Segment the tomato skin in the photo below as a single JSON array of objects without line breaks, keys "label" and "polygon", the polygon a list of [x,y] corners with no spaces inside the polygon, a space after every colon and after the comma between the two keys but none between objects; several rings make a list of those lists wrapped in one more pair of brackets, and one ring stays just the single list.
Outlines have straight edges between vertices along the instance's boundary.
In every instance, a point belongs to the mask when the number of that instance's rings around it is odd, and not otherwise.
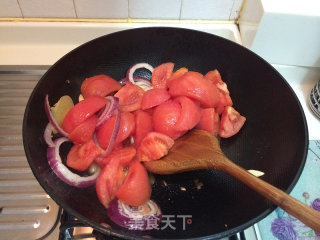
[{"label": "tomato skin", "polygon": [[93,140],[91,140],[86,143],[82,145],[76,144],[72,147],[67,156],[67,158],[66,165],[69,167],[79,171],[83,171],[87,169],[97,157],[101,154],[102,150],[102,149],[96,146]]},{"label": "tomato skin", "polygon": [[200,108],[194,101],[189,98],[184,96],[180,96],[175,98],[174,101],[178,102],[181,106],[181,111],[178,120],[175,125],[175,129],[179,131],[186,131],[191,129],[197,125],[200,119]]},{"label": "tomato skin", "polygon": [[164,134],[156,132],[151,132],[146,135],[146,136],[142,141],[137,151],[138,160],[141,161],[150,161],[157,160],[166,155],[174,143],[174,140],[168,136]]},{"label": "tomato skin", "polygon": [[152,86],[155,88],[167,89],[167,79],[169,79],[173,73],[174,63],[170,62],[166,62],[168,63],[164,63],[158,66],[153,70],[151,78]]},{"label": "tomato skin", "polygon": [[125,86],[122,87],[114,96],[118,98],[119,98],[119,109],[122,111],[127,111],[129,112],[137,110],[141,108],[142,96],[143,98],[144,91],[142,88],[128,81]]},{"label": "tomato skin", "polygon": [[227,138],[232,136],[239,132],[246,120],[246,118],[245,117],[240,115],[240,113],[236,111],[233,107],[229,106],[227,106],[224,110],[221,117],[220,127],[219,132],[219,136],[223,138]]},{"label": "tomato skin", "polygon": [[72,108],[69,111],[66,115],[62,123],[62,127],[67,133],[71,133],[77,126],[93,115],[98,111],[104,107],[107,101],[104,97],[98,96],[90,96],[81,101],[78,103]]},{"label": "tomato skin", "polygon": [[207,131],[213,135],[217,135],[219,131],[220,120],[219,115],[215,110],[215,108],[206,108],[201,110],[201,115],[200,120],[197,126],[198,129]]},{"label": "tomato skin", "polygon": [[204,79],[203,75],[197,72],[189,71],[180,77],[176,79],[171,81],[169,85],[169,91],[170,95],[174,97],[179,96],[186,96],[200,102],[203,107],[216,107],[219,101],[219,95],[218,90],[215,85],[210,82]]},{"label": "tomato skin", "polygon": [[[128,112],[120,112],[120,122],[119,131],[116,138],[115,143],[116,145],[120,143],[132,135],[135,128],[135,121],[134,116],[132,113]],[[110,118],[97,130],[96,135],[99,144],[104,150],[108,147],[116,122],[116,115],[114,115]]]},{"label": "tomato skin", "polygon": [[92,77],[86,78],[83,82],[81,86],[81,92],[84,98],[88,97],[89,96],[96,95],[104,97],[108,95],[113,92],[120,90],[121,86],[119,82],[118,82],[114,79],[106,75],[100,74],[102,75],[97,75]]},{"label": "tomato skin", "polygon": [[136,150],[134,147],[128,146],[130,147],[122,147],[114,149],[114,150],[105,157],[103,158],[96,158],[95,161],[100,167],[104,167],[108,162],[113,161],[119,161],[120,165],[123,166],[127,166],[136,155]]},{"label": "tomato skin", "polygon": [[124,203],[131,206],[139,206],[143,204],[149,200],[151,195],[151,186],[147,172],[143,165],[139,161],[135,160],[129,166],[128,173],[121,187],[116,191],[115,196]]},{"label": "tomato skin", "polygon": [[75,143],[79,144],[83,144],[91,140],[96,127],[97,119],[98,119],[96,115],[93,115],[87,119],[75,128],[69,135],[69,139],[70,139]]},{"label": "tomato skin", "polygon": [[154,131],[165,134],[166,135],[174,139],[176,139],[182,135],[183,135],[184,131],[179,131],[175,129],[175,125],[177,122],[180,116],[181,112],[181,105],[176,101],[170,100],[154,108],[152,115],[152,119],[153,127]]},{"label": "tomato skin", "polygon": [[154,88],[145,92],[142,99],[141,105],[141,109],[144,110],[152,108],[159,105],[164,102],[168,100],[171,96],[170,95],[166,89]]},{"label": "tomato skin", "polygon": [[139,110],[134,113],[135,117],[135,129],[134,136],[136,148],[137,146],[138,148],[142,140],[147,134],[153,130],[152,122],[152,118],[149,113],[146,112],[142,110]]}]

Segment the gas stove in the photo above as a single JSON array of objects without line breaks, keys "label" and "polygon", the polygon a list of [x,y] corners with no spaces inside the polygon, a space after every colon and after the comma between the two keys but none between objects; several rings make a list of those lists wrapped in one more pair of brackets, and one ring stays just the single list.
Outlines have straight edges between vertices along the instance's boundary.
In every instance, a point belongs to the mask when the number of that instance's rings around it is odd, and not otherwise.
[{"label": "gas stove", "polygon": [[[48,240],[85,239],[113,239],[103,236],[90,227],[86,226],[60,208],[41,187],[34,177],[25,157],[22,140],[22,121],[26,103],[34,87],[41,77],[51,65],[67,52],[89,40],[102,35],[121,30],[134,27],[146,27],[151,25],[145,24],[124,24],[114,25],[92,23],[88,24],[80,23],[69,24],[65,23],[0,23],[1,30],[3,34],[0,40],[0,87],[0,233],[1,239],[44,239]],[[304,67],[280,65],[273,65],[286,79],[298,97],[303,108],[308,122],[310,147],[307,161],[319,161],[320,151],[319,145],[320,135],[320,122],[309,108],[308,101],[308,96],[315,83],[320,79],[320,69]],[[233,24],[166,24],[161,26],[183,27],[195,29],[215,34],[226,38],[241,44],[241,38],[237,26]],[[251,240],[262,239],[269,240],[272,235],[267,235],[273,220],[267,219],[242,232],[230,237],[229,239],[246,239]],[[309,169],[305,168],[303,174],[308,176]],[[26,34],[22,29],[28,29],[30,34]],[[293,192],[301,195],[299,191]],[[309,186],[313,181],[308,181]],[[73,37],[67,34],[71,32]],[[313,185],[307,188],[312,189]]]}]

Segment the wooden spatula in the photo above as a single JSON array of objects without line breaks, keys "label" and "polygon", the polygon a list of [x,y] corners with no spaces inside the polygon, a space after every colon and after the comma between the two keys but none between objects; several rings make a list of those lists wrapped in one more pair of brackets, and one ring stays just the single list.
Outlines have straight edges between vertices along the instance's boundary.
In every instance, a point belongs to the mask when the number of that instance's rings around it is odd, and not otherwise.
[{"label": "wooden spatula", "polygon": [[170,174],[203,169],[212,169],[222,171],[241,181],[248,186],[272,202],[316,231],[320,233],[320,213],[292,197],[281,190],[260,179],[249,173],[249,172],[235,164],[225,156],[220,147],[218,139],[205,131],[199,130],[191,130],[188,134],[177,140],[172,148],[166,156],[159,160],[144,163],[145,167],[151,172],[158,174]]}]

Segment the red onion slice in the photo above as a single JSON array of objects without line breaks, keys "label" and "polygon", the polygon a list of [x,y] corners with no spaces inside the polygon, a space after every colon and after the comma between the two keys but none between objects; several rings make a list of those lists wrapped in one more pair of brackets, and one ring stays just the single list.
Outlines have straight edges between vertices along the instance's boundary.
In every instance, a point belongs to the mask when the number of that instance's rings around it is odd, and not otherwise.
[{"label": "red onion slice", "polygon": [[53,171],[57,176],[59,178],[66,183],[70,185],[75,187],[82,188],[88,187],[94,184],[97,178],[100,173],[100,170],[97,170],[93,175],[89,176],[80,176],[70,171],[62,162],[59,151],[61,144],[65,142],[70,141],[67,137],[62,137],[57,139],[54,142],[55,147],[48,147],[47,152],[47,156],[48,162],[50,166]]},{"label": "red onion slice", "polygon": [[45,129],[44,133],[43,137],[44,135],[44,139],[48,146],[50,147],[54,147],[55,145],[52,140],[52,127],[51,123],[48,123]]},{"label": "red onion slice", "polygon": [[96,125],[96,129],[99,129],[105,122],[107,120],[112,116],[114,112],[117,108],[119,103],[119,99],[117,97],[111,96],[106,96],[107,102],[102,112],[99,117]]},{"label": "red onion slice", "polygon": [[[103,150],[103,151],[99,157],[106,157],[112,150],[115,144],[116,138],[120,129],[120,125],[121,115],[120,111],[117,109],[115,109],[114,113],[116,116],[115,125],[113,129],[112,134],[110,138],[109,144],[105,150]],[[93,139],[96,145],[100,147],[99,143],[96,137],[96,134],[94,134]]]},{"label": "red onion slice", "polygon": [[135,83],[134,76],[133,78],[134,73],[137,69],[144,68],[148,70],[152,73],[154,69],[150,64],[146,63],[139,63],[135,64],[129,68],[127,72],[127,76],[126,76],[128,80],[134,84],[135,84]]},{"label": "red onion slice", "polygon": [[107,210],[107,213],[111,220],[117,224],[130,230],[141,230],[139,231],[151,230],[158,227],[160,223],[162,215],[161,211],[158,205],[154,201],[150,200],[144,204],[138,207],[132,207],[123,203],[119,199],[115,199],[111,201],[109,206]]},{"label": "red onion slice", "polygon": [[46,94],[44,103],[45,107],[45,111],[48,119],[49,121],[52,125],[57,131],[60,134],[65,137],[68,137],[68,133],[64,131],[56,121],[53,116],[50,109],[49,99],[48,94]]}]

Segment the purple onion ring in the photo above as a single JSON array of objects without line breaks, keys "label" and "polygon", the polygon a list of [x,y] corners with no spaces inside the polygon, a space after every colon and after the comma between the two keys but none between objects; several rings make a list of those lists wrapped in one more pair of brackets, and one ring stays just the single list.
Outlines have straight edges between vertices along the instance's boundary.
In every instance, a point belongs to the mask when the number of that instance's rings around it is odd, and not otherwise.
[{"label": "purple onion ring", "polygon": [[114,112],[117,108],[119,103],[119,98],[112,96],[106,96],[107,102],[105,106],[102,111],[102,112],[99,117],[96,125],[96,129],[98,129],[112,116]]},{"label": "purple onion ring", "polygon": [[63,137],[56,139],[54,142],[54,147],[48,147],[47,152],[47,156],[48,162],[51,168],[58,178],[59,178],[66,183],[70,185],[75,187],[82,188],[88,187],[94,184],[96,180],[100,173],[100,170],[97,170],[93,175],[89,176],[81,176],[70,171],[62,162],[59,151],[61,144],[65,142],[70,141],[67,137]]},{"label": "purple onion ring", "polygon": [[60,134],[65,137],[68,137],[69,134],[62,129],[56,121],[53,116],[50,109],[49,99],[48,94],[46,94],[44,103],[45,107],[45,110],[47,117],[49,121],[52,125],[57,131]]},{"label": "purple onion ring", "polygon": [[56,145],[53,143],[52,136],[52,127],[51,123],[48,123],[45,129],[44,134],[43,136],[45,141],[49,147],[53,147]]},{"label": "purple onion ring", "polygon": [[143,68],[147,69],[148,70],[152,73],[154,69],[150,64],[146,63],[139,63],[135,64],[128,69],[126,77],[128,80],[134,84],[135,84],[135,80],[133,76],[135,71],[138,69]]}]

